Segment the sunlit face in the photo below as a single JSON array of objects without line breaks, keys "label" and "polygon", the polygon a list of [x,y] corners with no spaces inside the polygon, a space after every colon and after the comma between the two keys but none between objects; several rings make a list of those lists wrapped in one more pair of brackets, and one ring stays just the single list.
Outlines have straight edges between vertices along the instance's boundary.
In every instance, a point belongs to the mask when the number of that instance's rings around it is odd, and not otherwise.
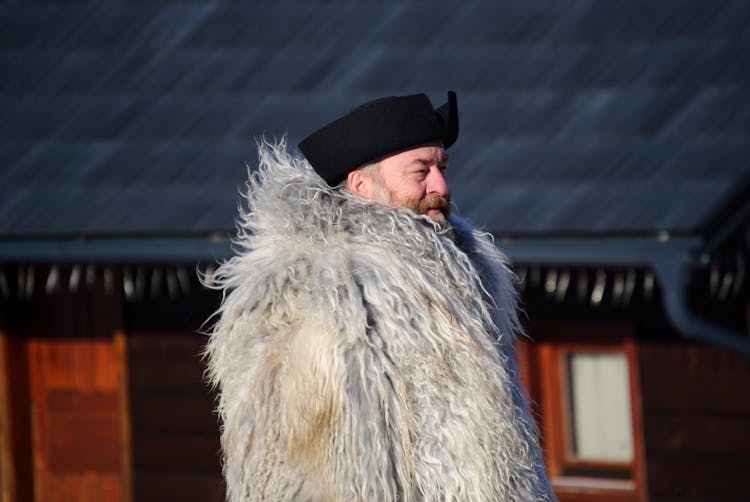
[{"label": "sunlit face", "polygon": [[364,197],[397,208],[409,208],[420,214],[426,214],[443,226],[447,226],[450,213],[450,194],[445,174],[448,164],[448,157],[440,141],[436,141],[382,158],[378,163],[379,167],[368,176],[369,180],[354,191]]}]

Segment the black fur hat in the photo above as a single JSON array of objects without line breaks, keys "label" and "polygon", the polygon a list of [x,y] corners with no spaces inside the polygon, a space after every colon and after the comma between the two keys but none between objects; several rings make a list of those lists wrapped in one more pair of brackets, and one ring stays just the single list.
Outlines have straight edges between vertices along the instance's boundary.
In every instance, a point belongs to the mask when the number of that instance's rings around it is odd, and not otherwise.
[{"label": "black fur hat", "polygon": [[426,94],[385,97],[364,104],[342,117],[316,131],[299,143],[299,148],[318,174],[331,186],[335,186],[345,179],[350,171],[380,157],[435,140],[442,140],[445,149],[451,146],[459,136],[458,115],[456,94],[449,90],[447,103],[435,110]]}]

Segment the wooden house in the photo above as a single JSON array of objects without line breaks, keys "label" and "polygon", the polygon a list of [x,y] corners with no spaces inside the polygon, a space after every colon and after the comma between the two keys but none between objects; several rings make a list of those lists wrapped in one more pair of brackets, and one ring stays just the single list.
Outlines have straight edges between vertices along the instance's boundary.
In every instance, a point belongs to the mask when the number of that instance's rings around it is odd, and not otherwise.
[{"label": "wooden house", "polygon": [[750,5],[739,0],[646,2],[590,1],[461,2],[217,2],[5,3],[0,6],[0,488],[0,502],[78,500],[223,501],[218,432],[212,393],[203,379],[201,326],[221,300],[219,294],[201,287],[196,274],[232,254],[230,239],[242,187],[255,155],[253,138],[288,136],[289,143],[368,98],[425,91],[437,103],[449,88],[458,92],[462,131],[451,153],[451,185],[458,212],[490,232],[515,263],[529,338],[519,342],[519,361],[541,429],[546,462],[557,493],[562,501],[741,501],[750,493],[750,286]]}]

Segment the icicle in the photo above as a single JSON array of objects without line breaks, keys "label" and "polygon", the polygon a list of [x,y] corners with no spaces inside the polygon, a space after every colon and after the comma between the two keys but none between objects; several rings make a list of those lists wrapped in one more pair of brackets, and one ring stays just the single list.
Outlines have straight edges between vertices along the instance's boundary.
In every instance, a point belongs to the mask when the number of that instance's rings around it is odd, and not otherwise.
[{"label": "icicle", "polygon": [[623,272],[617,272],[614,279],[612,294],[612,303],[619,306],[624,304],[623,298],[625,287],[625,280]]},{"label": "icicle", "polygon": [[594,287],[591,294],[591,304],[594,306],[599,306],[602,301],[606,285],[606,272],[600,269],[596,271],[596,275]]},{"label": "icicle", "polygon": [[623,298],[623,306],[625,307],[629,306],[636,284],[637,275],[635,269],[629,269],[626,276],[625,283],[624,293]]},{"label": "icicle", "polygon": [[155,298],[159,295],[159,291],[163,274],[162,270],[158,267],[154,267],[152,271],[151,280],[151,289],[150,293],[151,298]]},{"label": "icicle", "polygon": [[124,266],[122,271],[123,279],[123,293],[127,301],[132,301],[134,297],[135,293],[135,287],[133,279],[131,267],[127,266]]},{"label": "icicle", "polygon": [[57,265],[54,265],[50,268],[45,286],[45,294],[49,295],[53,293],[57,286],[59,278],[59,269]]},{"label": "icicle", "polygon": [[557,272],[555,268],[550,268],[547,272],[544,288],[545,292],[548,296],[554,294],[557,288]]},{"label": "icicle", "polygon": [[78,265],[76,265],[72,268],[68,282],[68,288],[69,292],[73,293],[77,292],[81,277],[81,267]]},{"label": "icicle", "polygon": [[25,292],[25,298],[30,300],[33,296],[35,277],[35,270],[33,265],[29,265],[26,275]]},{"label": "icicle", "polygon": [[571,272],[567,269],[563,269],[559,277],[558,281],[557,290],[555,294],[555,300],[559,303],[563,302],[569,286],[571,276]]},{"label": "icicle", "polygon": [[717,297],[719,282],[719,271],[718,266],[715,261],[711,263],[710,270],[709,289],[710,297],[713,298]]},{"label": "icicle", "polygon": [[655,279],[654,276],[653,271],[649,270],[644,275],[643,283],[644,299],[649,300],[653,299],[653,293],[655,284],[654,283]]},{"label": "icicle", "polygon": [[734,277],[734,276],[731,270],[727,270],[723,275],[723,279],[722,279],[718,294],[718,301],[723,301],[727,299],[728,294],[731,289]]}]

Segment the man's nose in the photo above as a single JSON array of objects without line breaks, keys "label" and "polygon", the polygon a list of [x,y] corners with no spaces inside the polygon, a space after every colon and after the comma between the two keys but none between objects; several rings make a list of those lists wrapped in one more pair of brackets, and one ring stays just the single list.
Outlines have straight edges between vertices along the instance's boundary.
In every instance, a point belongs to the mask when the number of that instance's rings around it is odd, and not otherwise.
[{"label": "man's nose", "polygon": [[439,168],[435,166],[431,167],[428,179],[427,194],[446,196],[449,194],[449,187],[445,177],[444,172]]}]

